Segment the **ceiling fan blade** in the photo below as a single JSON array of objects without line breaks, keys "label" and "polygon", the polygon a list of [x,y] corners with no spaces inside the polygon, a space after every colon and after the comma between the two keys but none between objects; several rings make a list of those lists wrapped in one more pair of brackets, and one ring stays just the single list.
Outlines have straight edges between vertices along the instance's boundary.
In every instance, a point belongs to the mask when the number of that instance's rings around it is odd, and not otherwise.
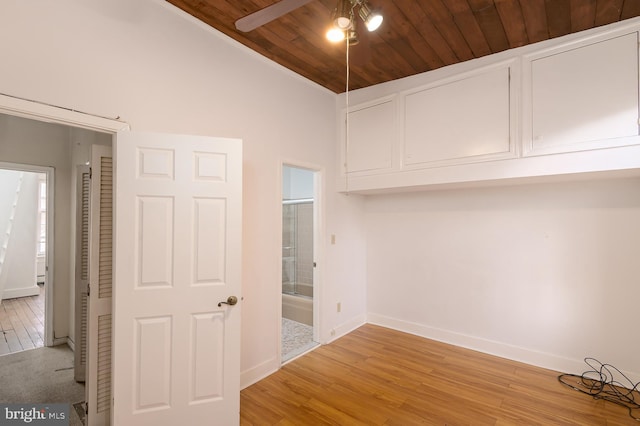
[{"label": "ceiling fan blade", "polygon": [[234,26],[239,30],[245,32],[249,32],[294,10],[305,5],[314,0],[281,0],[281,1],[250,14],[236,21]]}]

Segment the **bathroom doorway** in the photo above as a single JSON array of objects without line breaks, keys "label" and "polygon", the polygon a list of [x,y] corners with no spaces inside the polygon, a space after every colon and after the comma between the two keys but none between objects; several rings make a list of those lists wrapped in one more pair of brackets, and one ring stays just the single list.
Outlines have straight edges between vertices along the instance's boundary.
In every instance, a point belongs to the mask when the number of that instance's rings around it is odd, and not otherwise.
[{"label": "bathroom doorway", "polygon": [[289,165],[283,165],[282,180],[282,316],[281,359],[283,363],[292,359],[318,345],[315,329],[314,298],[317,294],[315,249],[317,222],[316,171]]}]

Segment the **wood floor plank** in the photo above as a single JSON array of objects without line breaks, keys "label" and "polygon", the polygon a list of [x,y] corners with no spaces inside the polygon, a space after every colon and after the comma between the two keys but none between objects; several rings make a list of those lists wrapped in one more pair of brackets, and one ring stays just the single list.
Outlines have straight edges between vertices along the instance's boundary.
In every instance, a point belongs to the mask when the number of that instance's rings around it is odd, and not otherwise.
[{"label": "wood floor plank", "polygon": [[22,351],[22,346],[16,334],[13,330],[9,330],[4,332],[5,338],[9,348],[10,353]]},{"label": "wood floor plank", "polygon": [[0,355],[2,355],[10,353],[10,349],[5,336],[5,332],[3,331],[1,332],[0,333]]},{"label": "wood floor plank", "polygon": [[399,425],[509,425],[532,424],[575,425],[638,425],[625,408],[609,402],[600,401],[562,385],[558,380],[559,373],[449,345],[373,325],[365,325],[328,345],[324,345],[285,365],[276,373],[241,391],[241,425]]},{"label": "wood floor plank", "polygon": [[16,300],[12,300],[12,311],[9,317],[15,334],[19,341],[21,348],[20,350],[30,349],[34,349],[33,343],[30,338],[20,317],[20,308],[19,304]]},{"label": "wood floor plank", "polygon": [[2,300],[0,303],[0,325],[3,335],[0,341],[0,355],[36,348],[44,346],[44,289],[41,290],[39,295]]},{"label": "wood floor plank", "polygon": [[34,320],[36,320],[43,325],[44,321],[44,294],[40,295],[42,296],[38,296],[26,298],[25,302],[31,311],[33,315]]},{"label": "wood floor plank", "polygon": [[12,326],[9,320],[9,314],[5,308],[5,304],[3,303],[1,304],[0,305],[0,326],[3,331],[6,330],[12,330]]},{"label": "wood floor plank", "polygon": [[27,331],[29,335],[33,334],[37,334],[36,326],[33,322],[33,313],[24,300],[19,302],[17,306],[16,313],[26,331]]}]

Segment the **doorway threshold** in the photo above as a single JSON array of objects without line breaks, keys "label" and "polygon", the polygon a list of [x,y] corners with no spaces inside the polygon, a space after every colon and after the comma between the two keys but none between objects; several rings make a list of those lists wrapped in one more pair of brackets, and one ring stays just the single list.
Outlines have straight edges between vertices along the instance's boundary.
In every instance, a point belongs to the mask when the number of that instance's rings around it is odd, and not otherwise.
[{"label": "doorway threshold", "polygon": [[286,354],[283,354],[282,359],[282,366],[312,351],[321,345],[316,342],[311,342],[306,345],[299,348]]}]

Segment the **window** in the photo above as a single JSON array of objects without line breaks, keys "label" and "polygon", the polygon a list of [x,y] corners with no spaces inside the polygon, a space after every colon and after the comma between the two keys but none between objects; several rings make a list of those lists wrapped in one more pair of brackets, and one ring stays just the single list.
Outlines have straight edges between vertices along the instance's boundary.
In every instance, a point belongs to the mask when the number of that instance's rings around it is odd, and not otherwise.
[{"label": "window", "polygon": [[38,248],[37,252],[38,256],[44,256],[46,252],[46,243],[47,221],[47,190],[46,175],[42,174],[40,177],[39,186],[38,218]]}]

